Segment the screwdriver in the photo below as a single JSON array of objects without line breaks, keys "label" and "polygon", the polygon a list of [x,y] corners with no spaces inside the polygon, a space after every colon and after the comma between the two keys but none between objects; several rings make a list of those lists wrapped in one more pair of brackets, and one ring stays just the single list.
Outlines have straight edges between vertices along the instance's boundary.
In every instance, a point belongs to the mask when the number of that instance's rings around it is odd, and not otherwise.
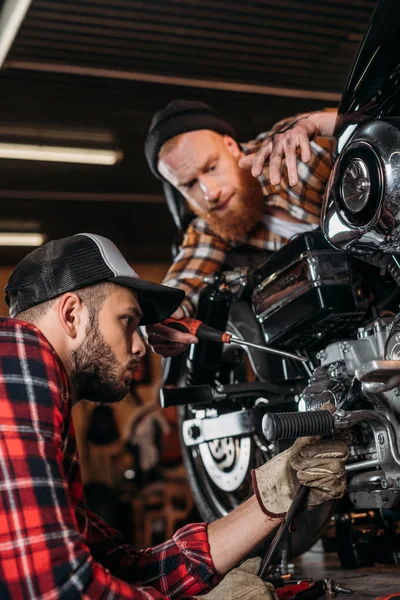
[{"label": "screwdriver", "polygon": [[200,340],[206,340],[225,343],[236,343],[243,346],[249,346],[271,353],[301,361],[308,361],[306,357],[266,346],[263,346],[249,342],[233,336],[231,333],[220,331],[207,325],[201,321],[186,316],[185,318],[178,320],[171,318],[166,319],[161,323],[172,328],[195,336]]}]

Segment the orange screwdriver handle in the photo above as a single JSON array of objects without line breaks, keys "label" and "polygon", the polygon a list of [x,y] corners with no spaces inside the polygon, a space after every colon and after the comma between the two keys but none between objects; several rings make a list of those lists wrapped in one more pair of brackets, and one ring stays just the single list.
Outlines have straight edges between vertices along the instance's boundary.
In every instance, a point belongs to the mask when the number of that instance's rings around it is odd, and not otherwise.
[{"label": "orange screwdriver handle", "polygon": [[185,318],[178,320],[171,318],[167,318],[161,323],[179,331],[190,334],[197,337],[197,331],[199,327],[203,324],[202,321],[190,318]]},{"label": "orange screwdriver handle", "polygon": [[201,321],[187,317],[183,319],[177,320],[170,318],[163,321],[162,324],[166,325],[174,329],[196,336],[198,339],[212,341],[225,343],[229,343],[231,336],[231,334],[217,330],[205,324]]}]

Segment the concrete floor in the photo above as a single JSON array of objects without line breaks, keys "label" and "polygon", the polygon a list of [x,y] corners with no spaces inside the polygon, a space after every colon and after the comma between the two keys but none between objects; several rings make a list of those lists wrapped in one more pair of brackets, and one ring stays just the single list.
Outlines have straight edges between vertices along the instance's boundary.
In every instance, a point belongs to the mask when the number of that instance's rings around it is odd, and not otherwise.
[{"label": "concrete floor", "polygon": [[348,598],[352,600],[375,600],[377,597],[396,592],[400,595],[400,566],[392,565],[384,565],[378,564],[372,567],[365,567],[353,570],[344,570],[341,568],[336,553],[323,553],[322,544],[316,544],[311,550],[300,557],[295,563],[295,572],[303,577],[311,577],[315,579],[330,578],[346,587],[354,590],[353,595],[338,594],[337,598],[341,600]]}]

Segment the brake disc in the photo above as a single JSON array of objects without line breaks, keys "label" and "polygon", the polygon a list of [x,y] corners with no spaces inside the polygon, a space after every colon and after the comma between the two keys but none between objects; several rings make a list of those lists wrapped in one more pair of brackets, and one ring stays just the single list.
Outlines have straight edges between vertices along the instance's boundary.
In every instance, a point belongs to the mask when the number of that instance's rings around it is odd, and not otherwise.
[{"label": "brake disc", "polygon": [[227,438],[217,439],[207,443],[199,444],[198,448],[206,471],[213,483],[222,490],[228,492],[233,492],[242,484],[247,474],[249,468],[251,455],[251,438],[247,437],[237,438],[229,437]]}]

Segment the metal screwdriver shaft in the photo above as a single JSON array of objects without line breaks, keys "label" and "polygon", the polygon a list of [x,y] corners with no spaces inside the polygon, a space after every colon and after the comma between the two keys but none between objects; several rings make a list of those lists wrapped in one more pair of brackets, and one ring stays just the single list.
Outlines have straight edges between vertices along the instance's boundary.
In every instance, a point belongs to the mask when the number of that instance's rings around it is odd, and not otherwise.
[{"label": "metal screwdriver shaft", "polygon": [[252,347],[271,353],[294,359],[300,361],[307,361],[308,359],[304,356],[291,353],[286,351],[280,350],[266,346],[263,346],[242,340],[231,335],[229,342]]},{"label": "metal screwdriver shaft", "polygon": [[182,332],[189,333],[201,340],[206,340],[225,343],[228,344],[233,342],[240,345],[253,347],[261,350],[267,352],[300,361],[307,361],[308,359],[304,356],[291,353],[286,351],[273,348],[252,343],[233,336],[232,333],[220,331],[207,325],[201,321],[187,317],[182,319],[176,320],[172,318],[169,318],[163,321],[162,324]]}]

